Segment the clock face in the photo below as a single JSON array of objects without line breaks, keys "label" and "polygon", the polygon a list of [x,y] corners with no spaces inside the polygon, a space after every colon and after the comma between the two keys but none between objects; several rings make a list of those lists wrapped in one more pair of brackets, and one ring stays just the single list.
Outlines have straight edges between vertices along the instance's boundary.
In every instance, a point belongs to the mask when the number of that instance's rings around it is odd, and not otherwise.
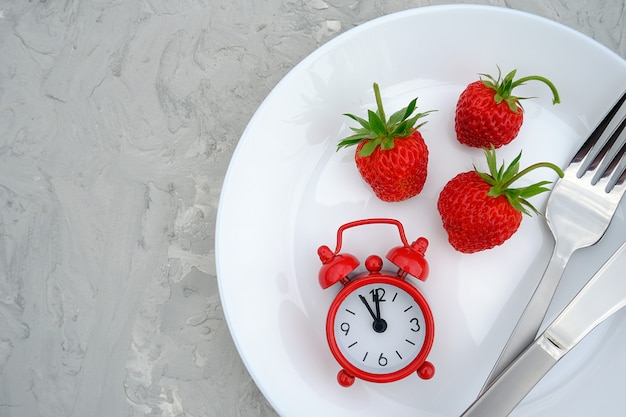
[{"label": "clock face", "polygon": [[427,318],[431,318],[429,309],[426,315],[418,300],[422,297],[414,287],[398,278],[386,277],[390,279],[358,285],[356,289],[349,291],[346,297],[338,300],[333,322],[329,324],[328,332],[332,330],[337,349],[351,366],[367,373],[377,375],[385,375],[401,371],[414,363],[417,368],[416,360],[422,351],[426,340],[429,345],[426,350],[429,350],[433,339],[427,340],[428,324]]}]

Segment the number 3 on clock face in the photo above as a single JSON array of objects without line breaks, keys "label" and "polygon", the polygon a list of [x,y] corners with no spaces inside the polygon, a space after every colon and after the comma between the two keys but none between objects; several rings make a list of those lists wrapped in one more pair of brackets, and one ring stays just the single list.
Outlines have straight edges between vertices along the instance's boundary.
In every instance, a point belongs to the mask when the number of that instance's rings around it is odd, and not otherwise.
[{"label": "number 3 on clock face", "polygon": [[416,288],[398,277],[380,275],[376,277],[360,278],[349,284],[339,293],[329,312],[327,323],[327,337],[333,354],[347,372],[362,379],[377,382],[389,382],[403,378],[416,370],[425,361],[433,342],[432,330],[433,326],[432,315],[424,298]]}]

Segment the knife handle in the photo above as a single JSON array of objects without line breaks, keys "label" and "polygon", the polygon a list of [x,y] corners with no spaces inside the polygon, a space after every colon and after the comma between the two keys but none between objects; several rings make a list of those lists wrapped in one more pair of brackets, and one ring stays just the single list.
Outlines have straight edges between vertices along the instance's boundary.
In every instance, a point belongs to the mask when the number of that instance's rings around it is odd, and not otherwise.
[{"label": "knife handle", "polygon": [[506,417],[513,410],[541,379],[556,363],[566,352],[551,342],[546,336],[542,335],[519,356],[484,392],[460,417]]},{"label": "knife handle", "polygon": [[493,367],[481,390],[481,395],[504,370],[508,366],[535,340],[568,261],[575,249],[570,246],[564,246],[556,242],[552,256],[533,294],[513,330],[505,346]]}]

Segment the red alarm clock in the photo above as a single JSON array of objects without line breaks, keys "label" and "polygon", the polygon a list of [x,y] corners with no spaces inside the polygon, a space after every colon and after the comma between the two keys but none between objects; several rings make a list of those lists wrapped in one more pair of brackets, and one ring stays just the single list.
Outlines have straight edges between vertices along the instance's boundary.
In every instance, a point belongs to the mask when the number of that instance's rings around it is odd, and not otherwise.
[{"label": "red alarm clock", "polygon": [[[336,248],[334,252],[327,246],[320,246],[318,253],[323,264],[319,272],[319,283],[324,290],[340,281],[343,286],[330,306],[326,322],[326,335],[331,352],[343,369],[337,375],[338,384],[345,387],[351,386],[356,378],[377,383],[385,383],[400,380],[415,372],[423,379],[430,379],[434,374],[434,366],[426,360],[434,341],[434,322],[431,310],[425,298],[417,288],[406,280],[408,274],[424,282],[429,272],[429,267],[424,255],[428,245],[427,239],[421,237],[409,245],[402,224],[395,219],[373,218],[346,223],[338,229]],[[385,257],[400,269],[395,272],[382,271],[383,261],[378,255],[371,255],[364,261],[367,271],[354,277],[348,277],[359,265],[359,261],[352,254],[340,253],[343,233],[346,229],[369,224],[389,224],[397,226],[402,245],[391,249]]]}]

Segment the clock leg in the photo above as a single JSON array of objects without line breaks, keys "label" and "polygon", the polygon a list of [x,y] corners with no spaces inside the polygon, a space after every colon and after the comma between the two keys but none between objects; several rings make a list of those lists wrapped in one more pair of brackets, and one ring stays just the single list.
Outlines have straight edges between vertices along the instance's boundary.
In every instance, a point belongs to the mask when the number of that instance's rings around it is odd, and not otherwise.
[{"label": "clock leg", "polygon": [[435,367],[434,366],[431,362],[426,361],[418,368],[417,373],[419,377],[426,380],[431,379],[434,375],[435,371]]},{"label": "clock leg", "polygon": [[338,373],[337,378],[337,380],[339,384],[343,387],[349,387],[354,384],[355,377],[344,370],[343,369]]}]

